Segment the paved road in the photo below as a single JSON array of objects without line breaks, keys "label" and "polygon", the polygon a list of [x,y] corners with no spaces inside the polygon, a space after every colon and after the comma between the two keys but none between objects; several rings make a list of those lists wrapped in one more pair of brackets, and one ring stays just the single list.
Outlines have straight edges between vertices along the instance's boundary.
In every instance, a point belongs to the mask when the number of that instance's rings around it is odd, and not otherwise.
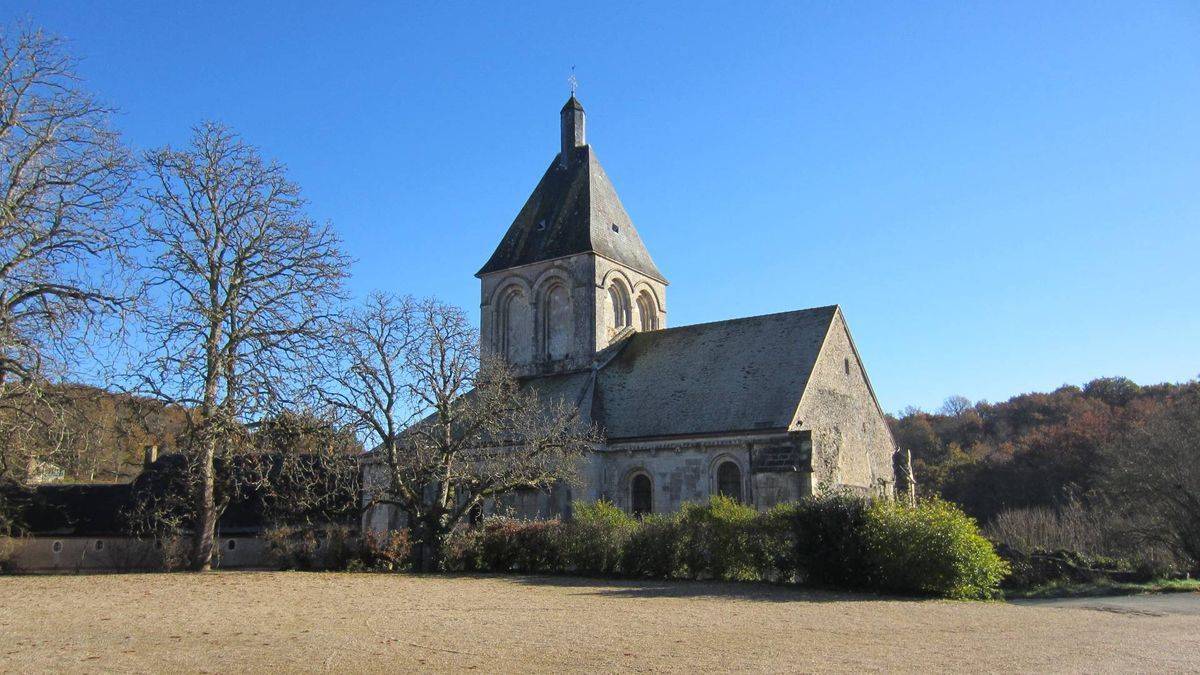
[{"label": "paved road", "polygon": [[1200,616],[1200,592],[1179,592],[1155,594],[1077,598],[1014,600],[1012,604],[1046,607],[1058,607],[1096,610],[1121,614],[1152,616],[1166,616],[1175,615]]}]

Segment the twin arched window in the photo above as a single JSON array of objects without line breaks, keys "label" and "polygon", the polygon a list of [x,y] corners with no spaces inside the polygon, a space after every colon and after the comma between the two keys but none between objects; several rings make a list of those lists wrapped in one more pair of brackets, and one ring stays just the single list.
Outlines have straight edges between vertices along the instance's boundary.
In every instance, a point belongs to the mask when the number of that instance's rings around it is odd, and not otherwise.
[{"label": "twin arched window", "polygon": [[628,290],[622,281],[615,279],[609,287],[608,292],[609,315],[612,321],[611,327],[615,332],[631,325],[631,310]]},{"label": "twin arched window", "polygon": [[529,363],[535,359],[557,360],[568,356],[573,341],[574,323],[569,286],[560,279],[552,278],[550,282],[535,293],[539,305],[535,314],[525,290],[515,283],[502,291],[496,306],[496,342],[497,352],[510,363],[517,364]]}]

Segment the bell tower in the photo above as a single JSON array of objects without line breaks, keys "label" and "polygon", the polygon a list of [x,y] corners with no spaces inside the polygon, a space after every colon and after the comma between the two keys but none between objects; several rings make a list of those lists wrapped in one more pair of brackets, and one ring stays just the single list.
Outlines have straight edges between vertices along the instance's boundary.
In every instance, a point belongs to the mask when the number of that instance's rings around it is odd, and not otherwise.
[{"label": "bell tower", "polygon": [[475,274],[481,281],[481,337],[483,353],[501,356],[523,377],[590,369],[596,353],[637,330],[654,330],[666,327],[666,279],[658,270],[591,147],[586,143],[584,107],[573,94],[560,111],[560,149],[487,263]]}]

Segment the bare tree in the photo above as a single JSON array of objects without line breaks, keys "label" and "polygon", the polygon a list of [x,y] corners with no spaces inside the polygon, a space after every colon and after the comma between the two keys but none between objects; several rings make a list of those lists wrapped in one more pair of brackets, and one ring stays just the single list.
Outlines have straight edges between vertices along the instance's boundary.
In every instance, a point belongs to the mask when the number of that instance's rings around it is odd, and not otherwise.
[{"label": "bare tree", "polygon": [[940,414],[953,417],[957,417],[962,415],[974,406],[971,400],[961,395],[953,395],[946,398],[939,410]]},{"label": "bare tree", "polygon": [[391,504],[403,511],[418,543],[417,568],[430,572],[441,568],[445,538],[470,510],[489,500],[520,489],[546,489],[576,476],[576,460],[599,439],[592,426],[581,423],[577,408],[564,401],[542,401],[533,389],[521,385],[501,363],[480,360],[477,335],[462,309],[435,302],[375,294],[363,308],[348,313],[339,324],[336,357],[325,366],[328,379],[327,401],[363,431],[371,448],[363,490],[368,505]]},{"label": "bare tree", "polygon": [[29,447],[13,442],[34,425],[48,402],[43,391],[48,377],[62,376],[88,346],[87,339],[132,304],[122,280],[133,227],[124,216],[134,163],[115,132],[108,127],[109,109],[83,90],[75,70],[75,60],[65,53],[61,40],[27,27],[0,29],[0,436],[7,437],[8,452],[0,453],[0,477],[14,477],[32,457]]},{"label": "bare tree", "polygon": [[158,302],[146,320],[149,349],[141,383],[163,400],[189,407],[195,412],[187,449],[194,462],[194,567],[200,571],[211,568],[213,533],[222,504],[215,492],[214,462],[218,455],[233,453],[249,442],[243,424],[283,407],[306,382],[304,367],[321,341],[328,337],[328,305],[339,297],[349,261],[339,250],[340,242],[328,225],[318,225],[304,215],[300,188],[287,178],[284,166],[264,160],[257,149],[223,126],[208,122],[195,128],[190,145],[184,149],[163,148],[148,153],[146,160],[152,185],[144,191],[145,209],[143,221],[149,246],[148,277]]},{"label": "bare tree", "polygon": [[1102,453],[1103,476],[1099,492],[1125,517],[1121,525],[1138,546],[1163,546],[1173,552],[1179,561],[1193,570],[1200,569],[1200,463],[1200,388],[1192,388],[1175,401],[1156,412],[1144,424],[1133,428],[1106,447]]}]

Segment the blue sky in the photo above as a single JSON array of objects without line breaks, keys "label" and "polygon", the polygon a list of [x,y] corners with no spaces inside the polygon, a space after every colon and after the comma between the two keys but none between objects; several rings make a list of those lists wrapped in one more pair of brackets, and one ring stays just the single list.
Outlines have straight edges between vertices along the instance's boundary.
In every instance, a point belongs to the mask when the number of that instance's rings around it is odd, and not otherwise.
[{"label": "blue sky", "polygon": [[344,3],[260,2],[32,3],[9,0],[0,20],[25,19],[70,39],[90,88],[122,111],[116,123],[139,150],[186,140],[190,126],[205,118],[224,121],[288,166],[311,202],[311,215],[334,222],[356,262],[351,289],[361,296],[374,289],[438,296],[475,311],[480,300],[474,272],[483,264],[557,150],[557,114],[574,64],[588,116],[588,136],[658,265],[669,279],[668,321],[676,325],[841,303],[885,409],[936,407],[949,393],[990,400],[1108,375],[1126,375],[1141,383],[1187,380],[1200,373],[1200,8],[1195,2],[815,3]]}]

